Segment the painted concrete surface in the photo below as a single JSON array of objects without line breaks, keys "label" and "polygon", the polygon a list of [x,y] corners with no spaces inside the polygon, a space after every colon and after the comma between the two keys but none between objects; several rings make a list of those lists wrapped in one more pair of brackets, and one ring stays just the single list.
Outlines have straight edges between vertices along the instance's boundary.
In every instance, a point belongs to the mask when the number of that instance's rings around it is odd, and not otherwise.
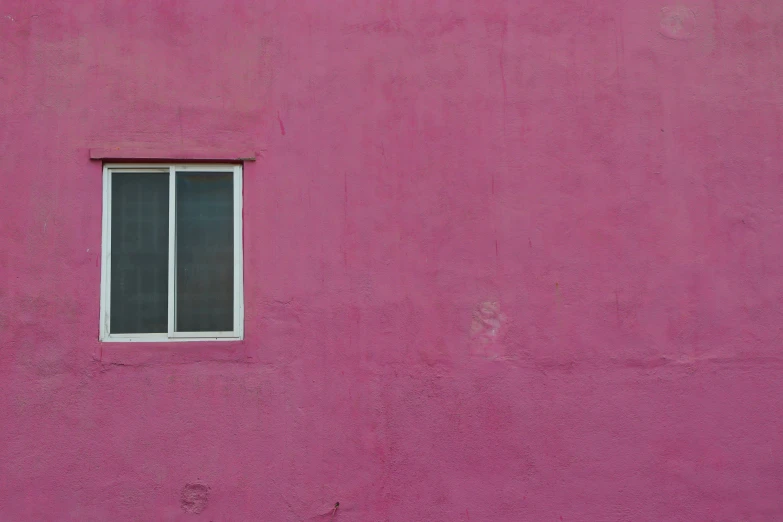
[{"label": "painted concrete surface", "polygon": [[[79,1],[7,0],[0,2],[0,277],[0,520],[9,521],[300,521],[783,521],[783,393],[781,339],[783,288],[783,149],[781,139],[783,4],[777,0],[660,2],[656,0],[401,1]],[[246,164],[244,202],[246,340],[240,343],[104,344],[98,342],[101,230],[101,163],[89,159],[90,148],[256,151],[259,161]]]}]

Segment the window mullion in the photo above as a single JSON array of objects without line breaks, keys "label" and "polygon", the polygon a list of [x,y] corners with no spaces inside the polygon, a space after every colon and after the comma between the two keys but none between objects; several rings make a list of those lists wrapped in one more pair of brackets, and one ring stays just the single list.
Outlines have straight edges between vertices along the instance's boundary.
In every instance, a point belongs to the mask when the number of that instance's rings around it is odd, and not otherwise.
[{"label": "window mullion", "polygon": [[175,300],[176,284],[176,188],[175,167],[170,165],[169,172],[169,218],[168,275],[168,336],[171,337],[175,330],[175,308],[176,304]]}]

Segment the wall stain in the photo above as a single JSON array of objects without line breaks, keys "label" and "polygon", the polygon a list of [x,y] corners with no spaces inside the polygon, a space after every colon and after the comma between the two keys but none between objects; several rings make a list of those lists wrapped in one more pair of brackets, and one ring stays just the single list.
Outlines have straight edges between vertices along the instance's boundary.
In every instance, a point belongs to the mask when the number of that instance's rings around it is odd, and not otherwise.
[{"label": "wall stain", "polygon": [[204,484],[198,483],[189,483],[184,486],[182,492],[180,502],[182,508],[186,513],[199,514],[205,510],[208,504],[210,488]]},{"label": "wall stain", "polygon": [[694,11],[689,8],[681,6],[675,7],[664,7],[661,11],[660,34],[665,37],[677,40],[687,40],[693,37],[696,27],[696,19]]},{"label": "wall stain", "polygon": [[500,343],[505,327],[507,320],[507,316],[503,313],[499,302],[495,301],[484,301],[477,306],[473,313],[471,325],[471,335],[475,342],[473,354],[483,356],[492,359],[500,359],[504,354],[504,348]]}]

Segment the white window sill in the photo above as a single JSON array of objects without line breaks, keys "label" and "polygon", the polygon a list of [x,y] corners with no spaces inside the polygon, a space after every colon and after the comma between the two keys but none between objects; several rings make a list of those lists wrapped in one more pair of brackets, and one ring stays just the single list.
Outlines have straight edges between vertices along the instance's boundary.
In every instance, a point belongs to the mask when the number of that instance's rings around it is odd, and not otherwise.
[{"label": "white window sill", "polygon": [[125,335],[108,335],[100,339],[103,342],[115,342],[126,343],[124,342],[138,343],[183,342],[206,341],[240,341],[244,339],[240,336],[234,334],[226,335],[216,332],[212,334],[208,333],[202,336],[195,337],[193,336],[184,336],[170,337],[166,334],[147,334]]}]

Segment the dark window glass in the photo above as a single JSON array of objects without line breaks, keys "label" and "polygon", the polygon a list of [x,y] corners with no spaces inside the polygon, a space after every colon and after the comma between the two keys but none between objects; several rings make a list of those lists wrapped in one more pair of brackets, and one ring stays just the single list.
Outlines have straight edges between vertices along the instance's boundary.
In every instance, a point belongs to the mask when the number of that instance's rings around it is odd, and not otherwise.
[{"label": "dark window glass", "polygon": [[163,333],[167,332],[168,269],[169,176],[165,173],[116,173],[112,174],[111,193],[111,278],[110,328],[112,334],[129,333]]},{"label": "dark window glass", "polygon": [[187,173],[177,172],[176,177],[176,332],[232,331],[233,327],[234,272],[233,207],[233,173]]}]

